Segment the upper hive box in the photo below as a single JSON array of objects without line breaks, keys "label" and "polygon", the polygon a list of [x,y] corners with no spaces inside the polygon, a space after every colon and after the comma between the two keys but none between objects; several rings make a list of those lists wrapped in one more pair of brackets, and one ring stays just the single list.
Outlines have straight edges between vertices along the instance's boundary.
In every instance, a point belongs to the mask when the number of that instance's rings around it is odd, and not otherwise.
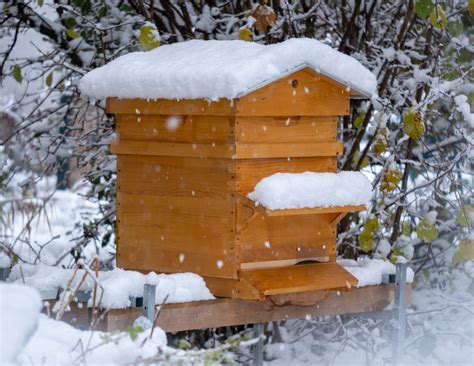
[{"label": "upper hive box", "polygon": [[107,98],[107,111],[115,115],[118,138],[111,150],[117,155],[117,263],[122,268],[145,271],[168,272],[196,272],[204,277],[210,290],[217,296],[260,299],[268,295],[350,287],[357,281],[335,262],[336,225],[347,212],[363,209],[370,193],[370,184],[358,173],[273,175],[277,173],[337,172],[337,155],[342,154],[343,146],[337,139],[338,117],[349,114],[349,97],[368,97],[375,91],[375,77],[357,61],[314,40],[293,39],[279,44],[267,46],[239,41],[193,41],[164,46],[150,52],[129,54],[91,72],[81,80],[81,91],[96,98]]}]

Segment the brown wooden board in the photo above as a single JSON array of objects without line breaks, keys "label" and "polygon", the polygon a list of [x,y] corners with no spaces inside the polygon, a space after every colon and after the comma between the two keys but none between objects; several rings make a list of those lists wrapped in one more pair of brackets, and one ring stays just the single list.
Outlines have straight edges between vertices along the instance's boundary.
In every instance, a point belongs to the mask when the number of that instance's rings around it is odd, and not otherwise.
[{"label": "brown wooden board", "polygon": [[141,156],[125,155],[119,155],[117,161],[117,190],[122,193],[155,196],[168,196],[175,197],[180,196],[200,198],[228,199],[229,192],[228,181],[234,179],[232,161],[223,159],[211,159]]},{"label": "brown wooden board", "polygon": [[345,87],[309,69],[303,69],[288,76],[288,77],[278,80],[242,97],[236,101],[236,116],[340,116],[349,114],[349,100],[350,94]]},{"label": "brown wooden board", "polygon": [[[119,266],[127,269],[170,272],[190,271],[205,275],[228,278],[236,278],[236,266],[234,262],[234,237],[235,211],[232,207],[232,202],[222,199],[131,194],[127,194],[119,191],[117,195],[117,259]],[[217,265],[221,262],[222,266]]]},{"label": "brown wooden board", "polygon": [[[163,115],[118,114],[116,117],[116,126],[120,141],[121,140],[171,142],[205,143],[212,144],[212,143],[221,144],[227,143],[233,134],[230,125],[230,117],[226,116],[203,116],[181,115],[177,116]],[[171,122],[176,121],[175,127]]]},{"label": "brown wooden board", "polygon": [[269,217],[262,215],[258,211],[250,210],[244,204],[237,204],[237,217],[238,221],[236,243],[236,261],[242,263],[280,260],[285,259],[296,259],[329,256],[332,260],[335,256],[335,249],[336,229],[329,224],[333,217],[329,214]]},{"label": "brown wooden board", "polygon": [[178,100],[158,99],[154,100],[136,99],[121,99],[113,97],[106,100],[106,110],[108,113],[121,114],[134,114],[139,115],[152,114],[157,115],[161,114],[172,115],[209,115],[230,116],[235,114],[235,102],[227,99],[223,99],[213,102],[204,99],[186,100]]},{"label": "brown wooden board", "polygon": [[[236,143],[234,156],[239,159],[250,159],[273,158],[285,158],[304,157],[337,156],[343,153],[343,145],[339,142],[303,142],[299,143],[262,143],[248,144]],[[202,154],[207,153],[203,151]]]},{"label": "brown wooden board", "polygon": [[179,143],[167,142],[141,141],[119,140],[121,141],[116,141],[111,144],[111,152],[118,155],[135,155],[158,156],[194,157],[197,158],[231,158],[235,156],[235,146],[231,144],[225,143],[218,144],[212,143]]},{"label": "brown wooden board", "polygon": [[[161,306],[156,325],[160,327],[167,332],[171,332],[269,322],[300,318],[308,316],[315,317],[333,315],[337,315],[385,310],[394,301],[395,291],[395,284],[387,284],[352,289],[351,291],[326,291],[304,292],[284,295],[270,296],[264,301],[233,299],[219,299],[211,301],[200,301],[181,304],[169,304]],[[109,310],[107,314],[104,329],[110,331],[124,330],[137,318],[143,314],[143,310],[139,308]],[[406,305],[411,306],[411,285],[407,284],[406,291]]]},{"label": "brown wooden board", "polygon": [[266,296],[291,293],[332,289],[341,289],[353,287],[357,285],[358,280],[354,277],[342,267],[336,263],[318,263],[316,264],[304,264],[285,267],[265,269],[243,270],[239,270],[240,277],[246,280],[252,285],[259,290],[262,295]]},{"label": "brown wooden board", "polygon": [[306,171],[321,172],[336,172],[337,166],[337,162],[336,157],[312,157],[292,158],[256,159],[241,159],[236,162],[237,181],[236,190],[245,194],[253,191],[257,183],[262,179],[278,172],[289,173],[301,173]]},{"label": "brown wooden board", "polygon": [[337,137],[337,124],[338,118],[334,116],[323,117],[311,116],[263,117],[238,117],[235,123],[235,127],[236,134],[235,138],[237,143],[284,143],[307,142],[335,142]]}]

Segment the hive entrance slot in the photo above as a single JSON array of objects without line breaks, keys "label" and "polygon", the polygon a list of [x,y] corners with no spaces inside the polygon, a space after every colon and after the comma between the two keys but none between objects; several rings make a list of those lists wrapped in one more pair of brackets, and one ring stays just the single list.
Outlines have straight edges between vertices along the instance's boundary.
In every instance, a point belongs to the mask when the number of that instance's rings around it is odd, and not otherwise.
[{"label": "hive entrance slot", "polygon": [[329,256],[320,256],[318,257],[297,258],[278,260],[253,262],[241,263],[240,268],[243,270],[255,269],[276,268],[297,265],[303,264],[307,264],[324,263],[329,262]]}]

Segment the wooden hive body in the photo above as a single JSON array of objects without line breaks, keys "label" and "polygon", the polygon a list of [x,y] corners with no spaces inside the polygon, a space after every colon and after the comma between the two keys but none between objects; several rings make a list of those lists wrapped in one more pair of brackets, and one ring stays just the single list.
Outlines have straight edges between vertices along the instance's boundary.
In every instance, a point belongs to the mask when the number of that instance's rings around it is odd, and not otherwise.
[{"label": "wooden hive body", "polygon": [[[356,284],[356,280],[335,263],[336,225],[345,212],[362,209],[357,207],[268,211],[246,197],[260,180],[277,172],[337,172],[337,155],[342,154],[342,144],[337,141],[338,116],[348,114],[351,92],[343,86],[309,69],[303,69],[236,99],[211,102],[204,100],[175,100],[107,99],[107,111],[116,115],[118,139],[111,147],[117,158],[117,265],[126,269],[161,272],[195,272],[204,277],[210,289],[216,296],[261,299],[268,295],[288,294],[294,292],[342,288]],[[320,261],[325,263],[293,265],[304,260]]]}]

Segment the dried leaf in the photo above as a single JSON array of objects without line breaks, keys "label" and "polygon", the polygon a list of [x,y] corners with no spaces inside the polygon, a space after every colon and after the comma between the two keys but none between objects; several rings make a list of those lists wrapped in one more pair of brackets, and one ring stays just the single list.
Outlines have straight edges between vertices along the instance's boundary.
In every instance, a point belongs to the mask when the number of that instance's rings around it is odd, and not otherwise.
[{"label": "dried leaf", "polygon": [[255,25],[258,31],[262,32],[266,32],[276,21],[276,17],[275,13],[272,8],[266,5],[259,4],[250,14],[256,21]]}]

